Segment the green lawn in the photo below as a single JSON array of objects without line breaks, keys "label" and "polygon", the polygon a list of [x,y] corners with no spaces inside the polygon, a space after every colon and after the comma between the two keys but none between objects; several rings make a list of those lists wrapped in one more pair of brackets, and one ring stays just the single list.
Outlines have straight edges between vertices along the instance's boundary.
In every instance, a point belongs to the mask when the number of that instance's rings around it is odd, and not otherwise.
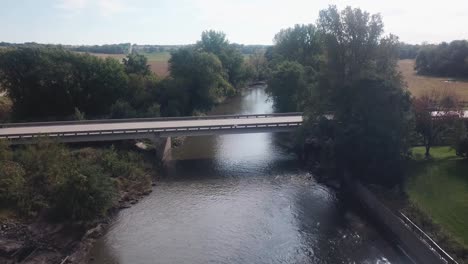
[{"label": "green lawn", "polygon": [[447,147],[434,147],[431,151],[432,160],[424,160],[424,147],[417,147],[413,149],[413,155],[415,160],[409,170],[410,176],[407,187],[407,191],[410,199],[413,203],[432,218],[434,222],[438,224],[454,238],[466,247],[468,247],[468,161],[459,158],[455,155],[455,151]]}]

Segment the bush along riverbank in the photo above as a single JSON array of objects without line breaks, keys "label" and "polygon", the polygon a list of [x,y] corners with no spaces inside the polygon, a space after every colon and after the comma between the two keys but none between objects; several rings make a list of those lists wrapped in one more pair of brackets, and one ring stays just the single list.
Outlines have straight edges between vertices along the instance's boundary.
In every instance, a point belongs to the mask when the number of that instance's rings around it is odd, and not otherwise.
[{"label": "bush along riverbank", "polygon": [[18,147],[13,149],[4,142],[0,143],[0,263],[87,263],[87,255],[93,241],[101,235],[113,214],[136,203],[140,198],[150,193],[158,168],[154,151],[139,150],[128,142],[114,146],[102,145],[68,147],[58,144],[44,141],[36,145]]}]

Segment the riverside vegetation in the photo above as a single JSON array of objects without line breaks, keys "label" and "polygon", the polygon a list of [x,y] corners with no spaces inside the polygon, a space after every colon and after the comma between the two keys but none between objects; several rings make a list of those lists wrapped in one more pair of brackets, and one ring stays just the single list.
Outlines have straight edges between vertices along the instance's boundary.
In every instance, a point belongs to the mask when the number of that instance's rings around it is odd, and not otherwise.
[{"label": "riverside vegetation", "polygon": [[[6,93],[0,100],[2,122],[15,121],[81,120],[88,118],[122,118],[194,115],[201,114],[226,98],[236,94],[249,78],[249,71],[240,52],[231,44],[222,32],[206,31],[197,45],[178,49],[171,54],[170,65],[171,75],[163,79],[152,73],[146,57],[136,53],[129,54],[120,62],[112,58],[102,59],[92,55],[72,52],[59,47],[31,47],[5,48],[0,51],[0,86]],[[22,261],[33,255],[28,261],[60,262],[66,255],[71,256],[69,260],[79,263],[84,260],[80,252],[86,252],[88,239],[96,237],[95,230],[114,208],[126,207],[141,196],[150,192],[153,179],[158,170],[154,155],[138,153],[131,144],[124,143],[109,147],[105,145],[72,145],[68,146],[46,141],[27,147],[11,147],[2,140],[0,148],[0,218],[2,222],[0,234],[0,261]]]}]

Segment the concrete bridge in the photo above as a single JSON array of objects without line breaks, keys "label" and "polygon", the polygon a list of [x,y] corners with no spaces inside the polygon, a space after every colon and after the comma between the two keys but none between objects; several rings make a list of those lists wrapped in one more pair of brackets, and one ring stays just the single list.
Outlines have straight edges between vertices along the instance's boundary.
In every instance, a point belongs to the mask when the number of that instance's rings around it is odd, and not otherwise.
[{"label": "concrete bridge", "polygon": [[226,115],[195,117],[159,118],[121,119],[78,121],[0,124],[0,139],[7,139],[12,144],[31,144],[37,142],[38,138],[44,137],[51,138],[60,142],[80,142],[109,141],[133,139],[152,139],[161,137],[214,135],[271,132],[285,132],[292,131],[303,123],[302,113],[282,113],[278,114]]}]

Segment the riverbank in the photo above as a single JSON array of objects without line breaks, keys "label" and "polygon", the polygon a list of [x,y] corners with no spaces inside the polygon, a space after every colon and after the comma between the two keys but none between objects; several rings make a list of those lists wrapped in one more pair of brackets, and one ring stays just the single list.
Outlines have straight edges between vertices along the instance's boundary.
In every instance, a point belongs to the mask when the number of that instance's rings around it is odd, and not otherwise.
[{"label": "riverbank", "polygon": [[[102,215],[91,220],[81,221],[55,221],[50,219],[45,210],[33,217],[28,217],[6,209],[0,211],[0,263],[27,263],[31,264],[48,263],[88,263],[88,253],[94,241],[99,238],[116,213],[135,204],[143,197],[152,192],[152,187],[158,176],[158,167],[155,163],[156,158],[153,152],[140,150],[127,144],[120,144],[117,148],[118,154],[117,159],[122,158],[127,159],[122,164],[122,175],[113,177],[116,191],[111,207]],[[98,145],[97,147],[75,147],[72,152],[81,154],[86,153],[100,153],[103,147]],[[132,172],[133,175],[125,175],[124,167],[135,166],[142,174]]]},{"label": "riverbank", "polygon": [[468,249],[466,245],[467,233],[466,227],[468,212],[467,203],[468,195],[467,180],[468,162],[456,156],[454,150],[449,147],[433,147],[431,151],[432,159],[428,160],[424,159],[424,149],[416,146],[413,150],[413,160],[409,161],[406,174],[406,183],[403,190],[388,190],[374,186],[370,186],[374,194],[396,214],[403,213],[451,256],[461,263],[468,263]]}]

